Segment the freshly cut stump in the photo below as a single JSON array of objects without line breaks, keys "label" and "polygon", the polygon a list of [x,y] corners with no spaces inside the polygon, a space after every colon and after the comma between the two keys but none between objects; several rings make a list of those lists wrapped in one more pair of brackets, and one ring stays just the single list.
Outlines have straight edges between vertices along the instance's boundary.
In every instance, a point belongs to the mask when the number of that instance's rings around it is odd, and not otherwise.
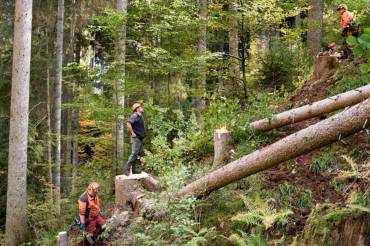
[{"label": "freshly cut stump", "polygon": [[115,177],[115,200],[116,208],[120,210],[128,210],[130,206],[135,207],[136,202],[136,197],[144,194],[143,191],[141,180],[150,176],[147,173],[143,172],[140,174],[132,174],[128,176],[124,175],[119,175]]},{"label": "freshly cut stump", "polygon": [[64,232],[59,232],[56,238],[57,238],[57,246],[68,246],[68,239],[67,232],[63,231]]},{"label": "freshly cut stump", "polygon": [[128,210],[132,209],[135,215],[139,213],[143,203],[144,192],[144,188],[151,192],[158,190],[159,185],[159,181],[148,174],[144,172],[140,174],[132,174],[128,176],[124,175],[119,175],[115,177],[115,201],[116,209],[121,211],[124,210]]},{"label": "freshly cut stump", "polygon": [[366,246],[370,245],[370,210],[356,205],[348,205],[345,207],[338,207],[338,205],[332,204],[324,204],[316,207],[311,213],[306,224],[298,245],[315,246],[321,245],[340,246]]},{"label": "freshly cut stump", "polygon": [[216,129],[214,133],[214,157],[213,166],[215,166],[215,167],[220,165],[223,164],[225,156],[226,148],[230,141],[231,137],[231,132],[229,131],[225,128],[220,128],[222,129]]}]

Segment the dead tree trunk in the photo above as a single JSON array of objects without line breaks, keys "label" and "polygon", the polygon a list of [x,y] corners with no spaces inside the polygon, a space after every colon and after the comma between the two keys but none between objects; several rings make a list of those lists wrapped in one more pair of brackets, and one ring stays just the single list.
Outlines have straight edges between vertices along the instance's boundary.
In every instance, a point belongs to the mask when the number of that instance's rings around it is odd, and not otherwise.
[{"label": "dead tree trunk", "polygon": [[231,134],[231,132],[224,128],[220,129],[217,129],[214,133],[214,157],[213,166],[216,167],[222,164],[224,160],[226,148],[230,140]]},{"label": "dead tree trunk", "polygon": [[362,87],[319,101],[312,104],[301,107],[294,109],[275,115],[270,118],[267,118],[257,121],[251,123],[251,128],[262,131],[264,131],[280,127],[286,125],[298,122],[315,117],[332,112],[339,109],[356,104],[370,97],[370,84]]},{"label": "dead tree trunk", "polygon": [[185,187],[176,194],[178,196],[190,195],[199,196],[256,173],[269,168],[313,150],[337,141],[337,140],[362,130],[370,125],[370,98],[365,101],[329,118],[286,137],[273,144],[256,151],[214,171],[191,183]]}]

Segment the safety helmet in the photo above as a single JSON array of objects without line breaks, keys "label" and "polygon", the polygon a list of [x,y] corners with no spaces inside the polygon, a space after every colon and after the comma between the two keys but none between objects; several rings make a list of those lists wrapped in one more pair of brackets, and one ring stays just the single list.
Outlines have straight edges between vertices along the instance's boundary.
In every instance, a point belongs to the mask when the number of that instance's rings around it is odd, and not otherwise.
[{"label": "safety helmet", "polygon": [[95,195],[99,192],[100,188],[100,187],[99,183],[95,182],[93,182],[89,184],[88,188],[88,192],[91,194],[95,194]]},{"label": "safety helmet", "polygon": [[140,103],[134,103],[132,106],[132,110],[135,112],[138,107],[142,106],[142,104]]},{"label": "safety helmet", "polygon": [[348,10],[348,8],[346,4],[340,4],[338,5],[336,10],[338,11],[342,9],[347,10]]}]

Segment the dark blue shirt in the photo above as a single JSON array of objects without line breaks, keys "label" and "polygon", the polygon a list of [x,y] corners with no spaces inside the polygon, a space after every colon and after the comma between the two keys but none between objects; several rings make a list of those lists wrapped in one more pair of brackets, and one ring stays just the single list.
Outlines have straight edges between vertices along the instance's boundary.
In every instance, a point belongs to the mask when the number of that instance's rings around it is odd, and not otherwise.
[{"label": "dark blue shirt", "polygon": [[138,138],[142,140],[145,136],[145,128],[144,117],[136,112],[135,111],[128,119],[128,121],[131,125],[133,130],[137,136]]}]

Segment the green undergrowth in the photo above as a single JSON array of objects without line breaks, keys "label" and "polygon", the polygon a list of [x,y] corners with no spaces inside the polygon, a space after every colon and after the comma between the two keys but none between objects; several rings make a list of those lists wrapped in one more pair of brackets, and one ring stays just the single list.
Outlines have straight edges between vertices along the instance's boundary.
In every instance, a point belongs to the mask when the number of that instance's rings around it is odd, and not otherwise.
[{"label": "green undergrowth", "polygon": [[304,229],[302,237],[302,242],[313,242],[313,240],[319,245],[327,245],[330,240],[331,231],[336,228],[348,218],[354,219],[355,220],[361,216],[365,215],[370,213],[370,209],[366,207],[357,204],[349,203],[347,205],[342,207],[335,204],[323,204],[316,207],[311,213]]}]

